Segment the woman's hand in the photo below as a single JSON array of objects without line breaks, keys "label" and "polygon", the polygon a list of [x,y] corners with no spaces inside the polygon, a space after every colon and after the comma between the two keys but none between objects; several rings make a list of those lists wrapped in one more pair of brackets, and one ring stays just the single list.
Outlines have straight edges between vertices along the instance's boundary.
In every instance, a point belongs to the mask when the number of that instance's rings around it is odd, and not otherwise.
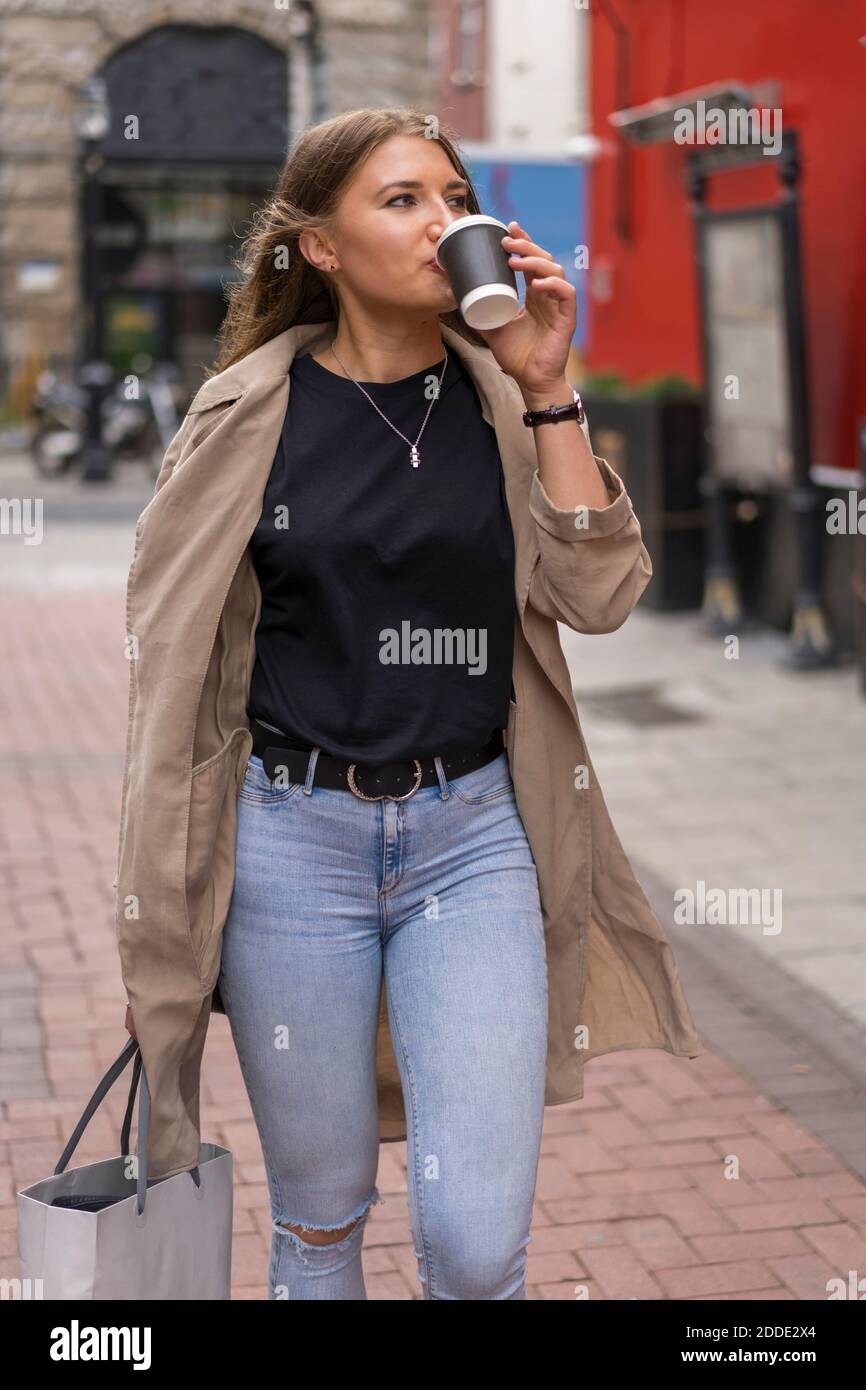
[{"label": "woman's hand", "polygon": [[137,1040],[131,1008],[127,1004],[124,1025],[134,1040]]},{"label": "woman's hand", "polygon": [[522,271],[526,281],[525,303],[511,321],[497,329],[477,330],[487,343],[500,367],[515,380],[526,396],[545,396],[566,384],[565,372],[576,324],[576,289],[565,278],[563,267],[554,261],[550,253],[528,239],[524,230],[516,221],[509,222],[509,234],[501,238],[513,269]]}]

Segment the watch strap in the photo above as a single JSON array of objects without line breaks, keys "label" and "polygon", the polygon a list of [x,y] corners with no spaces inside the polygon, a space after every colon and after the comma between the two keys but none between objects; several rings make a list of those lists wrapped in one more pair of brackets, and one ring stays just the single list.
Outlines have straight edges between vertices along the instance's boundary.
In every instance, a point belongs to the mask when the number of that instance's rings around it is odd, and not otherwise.
[{"label": "watch strap", "polygon": [[585,420],[585,413],[581,398],[577,390],[572,387],[573,400],[570,404],[560,405],[553,405],[543,409],[535,410],[528,410],[523,413],[524,424],[528,427],[534,427],[543,423],[557,423],[562,420],[575,419],[579,424],[583,424]]}]

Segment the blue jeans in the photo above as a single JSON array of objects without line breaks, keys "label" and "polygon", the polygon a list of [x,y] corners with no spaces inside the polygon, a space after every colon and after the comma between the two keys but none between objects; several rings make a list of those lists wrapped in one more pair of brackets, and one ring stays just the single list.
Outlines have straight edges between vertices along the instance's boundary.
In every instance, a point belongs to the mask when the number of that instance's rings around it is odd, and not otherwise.
[{"label": "blue jeans", "polygon": [[[525,1299],[525,1269],[542,1133],[547,1045],[547,962],[536,866],[515,801],[505,750],[485,766],[448,782],[438,759],[439,784],[421,788],[405,801],[363,801],[347,791],[314,785],[312,756],[305,783],[274,785],[253,755],[238,796],[236,875],[222,946],[220,989],[260,1138],[270,1191],[272,1218],[269,1299],[366,1300],[360,1253],[370,1206],[382,1199],[375,1184],[379,1155],[375,1051],[382,973],[406,1113],[408,1203],[423,1299]],[[331,1244],[314,1246],[286,1226],[338,1231],[357,1219],[350,1234]]]}]

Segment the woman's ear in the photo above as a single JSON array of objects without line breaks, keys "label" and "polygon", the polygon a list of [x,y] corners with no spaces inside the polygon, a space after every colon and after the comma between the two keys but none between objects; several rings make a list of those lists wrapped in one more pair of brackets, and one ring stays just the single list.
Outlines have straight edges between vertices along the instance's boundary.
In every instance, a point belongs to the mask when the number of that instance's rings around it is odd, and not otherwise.
[{"label": "woman's ear", "polygon": [[336,268],[334,264],[335,254],[332,248],[328,247],[318,232],[305,231],[298,237],[298,246],[301,253],[308,262],[316,269],[322,272]]}]

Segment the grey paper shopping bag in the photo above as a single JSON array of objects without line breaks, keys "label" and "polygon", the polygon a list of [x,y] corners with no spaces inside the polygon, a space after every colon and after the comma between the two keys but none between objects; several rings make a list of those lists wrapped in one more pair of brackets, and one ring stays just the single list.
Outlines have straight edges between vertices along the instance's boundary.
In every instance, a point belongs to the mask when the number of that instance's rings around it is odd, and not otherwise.
[{"label": "grey paper shopping bag", "polygon": [[[45,1300],[228,1300],[230,1296],[233,1181],[231,1151],[212,1143],[201,1144],[197,1168],[167,1178],[147,1181],[146,1166],[150,1097],[138,1043],[132,1038],[98,1085],[51,1176],[17,1192],[20,1277]],[[109,1089],[133,1056],[135,1062],[118,1157],[67,1170],[67,1164],[89,1120]],[[137,1173],[133,1183],[129,1153],[129,1136],[138,1077],[141,1081],[137,1143]]]}]

